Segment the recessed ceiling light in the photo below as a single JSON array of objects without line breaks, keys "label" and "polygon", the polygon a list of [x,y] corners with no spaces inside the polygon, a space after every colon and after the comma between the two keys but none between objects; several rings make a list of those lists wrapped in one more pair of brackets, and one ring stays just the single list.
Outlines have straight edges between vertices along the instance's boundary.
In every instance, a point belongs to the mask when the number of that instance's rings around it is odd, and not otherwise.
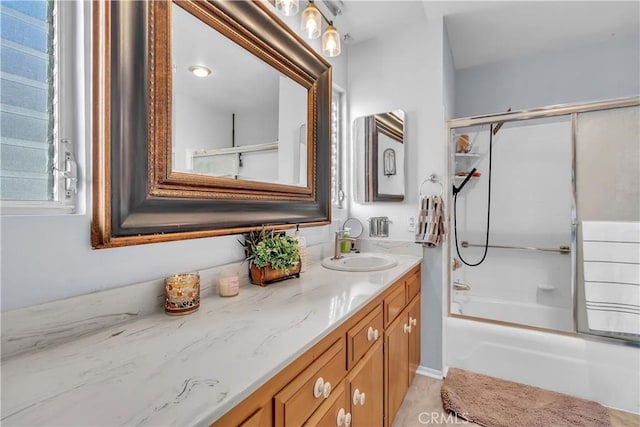
[{"label": "recessed ceiling light", "polygon": [[206,77],[210,75],[212,71],[208,68],[203,66],[193,66],[189,67],[189,69],[195,76],[200,77]]}]

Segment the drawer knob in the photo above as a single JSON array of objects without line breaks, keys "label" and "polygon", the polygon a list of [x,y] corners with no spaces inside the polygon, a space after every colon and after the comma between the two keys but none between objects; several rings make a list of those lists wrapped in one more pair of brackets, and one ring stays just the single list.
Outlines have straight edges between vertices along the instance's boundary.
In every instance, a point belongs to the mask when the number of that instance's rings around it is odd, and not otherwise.
[{"label": "drawer knob", "polygon": [[340,409],[337,415],[336,422],[337,427],[341,427],[345,422],[346,416],[344,408],[340,408]]},{"label": "drawer knob", "polygon": [[411,318],[410,316],[410,323],[412,326],[416,326],[417,324],[417,319],[415,318]]},{"label": "drawer knob", "polygon": [[374,329],[371,325],[368,329],[367,333],[367,337],[368,341],[373,341],[378,339],[379,337],[379,333],[378,329]]},{"label": "drawer knob", "polygon": [[411,325],[410,323],[408,324],[404,324],[403,327],[404,333],[410,333],[411,331]]},{"label": "drawer knob", "polygon": [[325,387],[324,381],[322,377],[319,377],[316,381],[314,387],[314,398],[318,398],[322,396],[324,391],[324,385]]},{"label": "drawer knob", "polygon": [[360,404],[360,405],[364,405],[365,404],[366,396],[364,392],[360,392],[358,388],[354,391],[353,398],[353,402],[354,406]]},{"label": "drawer knob", "polygon": [[330,382],[326,382],[324,385],[322,394],[324,398],[328,398],[331,392],[331,386]]},{"label": "drawer knob", "polygon": [[351,413],[346,413],[344,409],[345,408],[340,408],[336,419],[337,427],[341,427],[343,424],[345,427],[349,427],[351,423],[352,418]]}]

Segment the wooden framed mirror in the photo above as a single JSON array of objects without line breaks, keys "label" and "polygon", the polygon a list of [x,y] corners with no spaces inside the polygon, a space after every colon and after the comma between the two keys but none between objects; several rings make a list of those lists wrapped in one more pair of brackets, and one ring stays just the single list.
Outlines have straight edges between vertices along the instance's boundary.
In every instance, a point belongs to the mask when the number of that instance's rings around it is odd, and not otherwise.
[{"label": "wooden framed mirror", "polygon": [[405,113],[401,109],[392,111],[359,117],[354,120],[355,167],[356,185],[356,201],[363,203],[382,201],[393,202],[400,202],[404,200],[405,189]]},{"label": "wooden framed mirror", "polygon": [[[101,248],[247,232],[267,225],[277,228],[296,224],[319,225],[330,223],[330,122],[331,66],[283,23],[260,1],[219,1],[165,0],[149,2],[109,1],[94,2],[93,67],[93,197],[92,246]],[[272,76],[244,94],[226,94],[193,86],[190,92],[201,97],[192,104],[215,100],[217,104],[195,122],[208,125],[221,112],[225,125],[231,121],[234,138],[243,128],[235,128],[241,104],[256,106],[258,101],[250,98],[271,80],[279,84],[275,107],[267,105],[262,111],[270,112],[276,107],[281,113],[274,133],[273,124],[253,125],[253,135],[268,140],[226,147],[196,146],[196,132],[191,132],[190,122],[183,125],[181,117],[193,117],[204,108],[195,108],[182,96],[180,79],[188,64],[178,56],[187,49],[177,41],[188,45],[201,43],[217,61],[228,61],[237,54]],[[252,163],[270,166],[261,172],[239,173],[238,161],[243,152],[246,160],[258,151],[274,151],[279,154]],[[259,78],[249,72],[249,66],[233,64],[226,67],[237,70],[226,77],[254,76],[243,82],[226,81],[222,86],[247,88]],[[228,133],[205,128],[199,134],[206,143],[225,140]],[[176,158],[176,151],[187,155],[182,167]],[[201,26],[202,32],[192,32],[185,38],[181,32]],[[297,105],[282,93],[296,92]],[[214,65],[213,73],[224,74],[222,64]],[[296,116],[295,125],[284,120]],[[181,27],[171,27],[180,22],[189,22]],[[208,162],[201,166],[203,152]],[[227,45],[219,48],[214,39]],[[266,116],[258,110],[255,116]]]}]

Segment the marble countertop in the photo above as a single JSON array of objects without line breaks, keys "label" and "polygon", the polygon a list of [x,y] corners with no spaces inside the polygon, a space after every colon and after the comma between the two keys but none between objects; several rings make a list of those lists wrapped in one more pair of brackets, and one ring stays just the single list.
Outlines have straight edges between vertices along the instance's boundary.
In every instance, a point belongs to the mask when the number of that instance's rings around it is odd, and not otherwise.
[{"label": "marble countertop", "polygon": [[200,309],[192,314],[175,317],[157,313],[108,327],[71,340],[65,343],[7,358],[2,361],[2,425],[109,425],[208,425],[219,418],[407,272],[421,262],[419,257],[395,254],[399,265],[389,270],[363,273],[341,272],[324,269],[318,264],[310,265],[300,278],[283,281],[264,288],[251,285],[242,286],[240,296],[224,298],[211,294],[202,296]]}]

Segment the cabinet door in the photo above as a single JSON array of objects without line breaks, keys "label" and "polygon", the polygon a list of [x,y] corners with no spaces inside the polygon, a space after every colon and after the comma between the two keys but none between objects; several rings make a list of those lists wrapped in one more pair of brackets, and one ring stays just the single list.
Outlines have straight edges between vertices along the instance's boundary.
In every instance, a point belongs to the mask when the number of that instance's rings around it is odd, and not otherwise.
[{"label": "cabinet door", "polygon": [[385,390],[387,390],[386,409],[386,424],[391,425],[409,387],[409,374],[408,376],[409,364],[409,334],[408,315],[405,310],[385,331],[385,339],[384,343],[385,347]]},{"label": "cabinet door", "polygon": [[384,362],[382,344],[379,340],[368,352],[367,354],[355,367],[347,376],[347,388],[349,391],[349,395],[351,410],[351,423],[352,427],[367,427],[382,426],[384,414],[383,366]]},{"label": "cabinet door", "polygon": [[421,350],[421,315],[420,311],[421,307],[420,302],[420,293],[413,300],[408,307],[409,322],[411,328],[409,334],[408,349],[409,367],[408,365],[409,373],[408,384],[411,385],[420,362]]}]

